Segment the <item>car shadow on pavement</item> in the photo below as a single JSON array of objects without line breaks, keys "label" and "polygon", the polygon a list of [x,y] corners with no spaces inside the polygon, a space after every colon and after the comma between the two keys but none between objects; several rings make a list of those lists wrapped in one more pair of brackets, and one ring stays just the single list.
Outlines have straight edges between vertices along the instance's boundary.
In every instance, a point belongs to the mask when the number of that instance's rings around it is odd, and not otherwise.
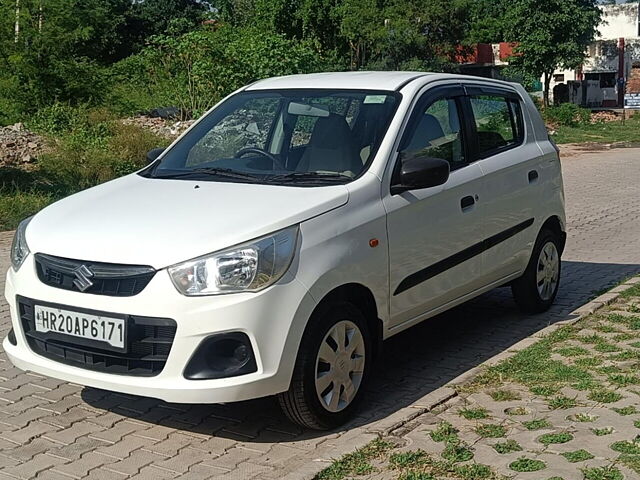
[{"label": "car shadow on pavement", "polygon": [[[601,264],[568,261],[563,263],[562,282],[556,303],[549,312],[538,315],[524,315],[517,310],[509,288],[499,288],[403,332],[385,342],[381,358],[375,363],[372,379],[367,388],[363,407],[358,417],[339,430],[344,430],[373,423],[414,402],[460,375],[552,323],[570,318],[571,312],[615,284],[640,272],[640,264]],[[328,433],[305,430],[289,422],[280,411],[276,399],[272,397],[229,404],[204,405],[170,404],[159,400],[114,393],[86,387],[82,392],[82,399],[93,407],[115,413],[139,421],[202,435],[211,435],[248,443],[283,442],[321,437]]]}]

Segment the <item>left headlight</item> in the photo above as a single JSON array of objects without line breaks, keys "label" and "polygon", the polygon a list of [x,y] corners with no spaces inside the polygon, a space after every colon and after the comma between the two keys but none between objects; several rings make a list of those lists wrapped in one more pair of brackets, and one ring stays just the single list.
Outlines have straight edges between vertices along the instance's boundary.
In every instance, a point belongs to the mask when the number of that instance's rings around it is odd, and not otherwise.
[{"label": "left headlight", "polygon": [[197,258],[168,268],[169,275],[178,291],[184,295],[191,296],[213,295],[245,291],[259,291],[271,285],[281,278],[290,266],[294,254],[299,227],[294,226],[244,244]]},{"label": "left headlight", "polygon": [[21,222],[16,230],[12,243],[10,257],[11,255],[11,262],[15,272],[17,272],[30,252],[26,240],[25,235],[26,227],[33,217],[28,217]]}]

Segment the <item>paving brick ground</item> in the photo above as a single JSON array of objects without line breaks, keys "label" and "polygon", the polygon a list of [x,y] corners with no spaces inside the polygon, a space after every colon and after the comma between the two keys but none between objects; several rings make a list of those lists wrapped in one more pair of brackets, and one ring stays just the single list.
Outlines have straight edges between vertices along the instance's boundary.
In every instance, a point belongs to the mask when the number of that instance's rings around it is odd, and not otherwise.
[{"label": "paving brick ground", "polygon": [[[209,478],[267,479],[300,478],[372,439],[383,426],[408,408],[419,406],[431,393],[466,371],[552,323],[562,319],[601,290],[640,271],[640,149],[627,149],[570,156],[563,161],[567,201],[569,237],[564,259],[562,284],[557,303],[547,315],[523,316],[515,308],[508,289],[499,289],[391,339],[385,346],[385,354],[376,368],[376,378],[367,392],[367,408],[346,428],[327,434],[304,431],[289,423],[281,414],[273,398],[226,405],[180,405],[85,388],[16,370],[0,352],[0,477],[65,479],[74,478],[116,479]],[[0,270],[7,270],[10,235],[0,233]],[[0,336],[6,335],[9,325],[7,304],[0,300]]]}]

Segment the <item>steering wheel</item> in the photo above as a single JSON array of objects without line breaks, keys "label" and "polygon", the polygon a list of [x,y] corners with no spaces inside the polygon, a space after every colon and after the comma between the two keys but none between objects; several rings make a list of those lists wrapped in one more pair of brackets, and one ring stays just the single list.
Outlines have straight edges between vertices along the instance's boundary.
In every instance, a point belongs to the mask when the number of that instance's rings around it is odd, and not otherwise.
[{"label": "steering wheel", "polygon": [[248,153],[252,153],[261,155],[266,157],[272,161],[272,165],[275,170],[277,166],[277,168],[282,170],[286,170],[285,166],[280,160],[270,153],[264,150],[257,147],[248,147],[242,149],[235,153],[234,157],[239,158]]}]

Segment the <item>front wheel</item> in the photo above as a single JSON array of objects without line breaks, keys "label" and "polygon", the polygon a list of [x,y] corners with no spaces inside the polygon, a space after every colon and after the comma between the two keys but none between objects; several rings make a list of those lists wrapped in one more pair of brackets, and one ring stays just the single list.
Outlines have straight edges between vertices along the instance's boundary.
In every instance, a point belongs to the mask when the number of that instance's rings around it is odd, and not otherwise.
[{"label": "front wheel", "polygon": [[548,310],[555,300],[560,283],[561,263],[560,257],[561,245],[561,240],[555,232],[545,229],[540,234],[534,247],[530,261],[523,275],[512,283],[512,291],[516,302],[520,309],[527,313],[540,313]]},{"label": "front wheel", "polygon": [[359,309],[349,302],[337,302],[327,306],[312,317],[302,340],[289,390],[278,395],[282,410],[293,421],[304,427],[320,430],[330,429],[345,423],[352,415],[362,395],[363,386],[367,378],[371,361],[371,343],[366,321]]}]

